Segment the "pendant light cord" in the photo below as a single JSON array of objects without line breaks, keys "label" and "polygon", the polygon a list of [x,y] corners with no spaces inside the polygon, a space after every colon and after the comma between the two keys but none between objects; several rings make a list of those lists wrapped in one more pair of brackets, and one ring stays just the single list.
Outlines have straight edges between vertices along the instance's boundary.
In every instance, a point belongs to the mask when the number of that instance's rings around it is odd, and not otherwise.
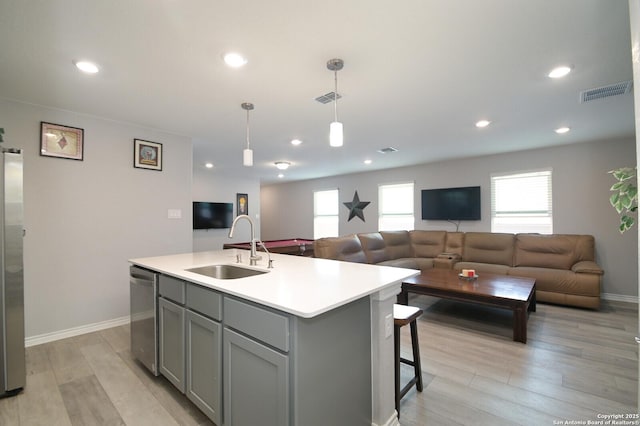
[{"label": "pendant light cord", "polygon": [[246,131],[246,137],[247,149],[250,149],[250,135],[249,116],[249,109],[247,109]]},{"label": "pendant light cord", "polygon": [[337,70],[335,70],[334,73],[335,84],[334,97],[334,116],[335,120],[333,121],[337,122],[338,121],[337,116],[337,111],[338,91],[338,87]]}]

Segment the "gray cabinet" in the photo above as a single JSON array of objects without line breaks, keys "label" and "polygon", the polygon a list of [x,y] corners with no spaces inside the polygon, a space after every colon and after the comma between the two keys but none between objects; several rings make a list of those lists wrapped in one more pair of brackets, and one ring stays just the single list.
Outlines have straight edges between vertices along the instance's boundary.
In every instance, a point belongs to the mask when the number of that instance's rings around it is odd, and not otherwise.
[{"label": "gray cabinet", "polygon": [[289,426],[289,361],[288,356],[225,327],[224,332],[224,392],[225,396],[224,417],[225,426],[259,425],[264,426]]},{"label": "gray cabinet", "polygon": [[224,411],[225,426],[266,425],[285,426],[290,424],[289,360],[290,338],[290,317],[265,308],[228,297],[224,297],[224,322],[225,326],[223,343],[224,387],[225,402]]},{"label": "gray cabinet", "polygon": [[232,426],[324,426],[329,425],[370,426],[372,409],[371,390],[371,319],[369,298],[365,297],[312,318],[302,318],[262,305],[219,292],[196,284],[161,275],[159,279],[159,320],[160,372],[168,379],[217,425]]},{"label": "gray cabinet", "polygon": [[216,424],[220,426],[221,390],[221,347],[222,337],[221,332],[222,328],[221,324],[187,309],[186,314],[186,396]]},{"label": "gray cabinet", "polygon": [[187,283],[162,274],[159,280],[159,300],[158,304],[159,316],[160,373],[183,393],[216,424],[221,425],[221,411],[222,327],[220,323],[222,307],[221,297],[219,293],[191,283]]},{"label": "gray cabinet", "polygon": [[159,324],[159,353],[160,373],[164,376],[183,393],[185,392],[185,358],[184,354],[185,346],[185,309],[175,303],[161,297],[158,302]]}]

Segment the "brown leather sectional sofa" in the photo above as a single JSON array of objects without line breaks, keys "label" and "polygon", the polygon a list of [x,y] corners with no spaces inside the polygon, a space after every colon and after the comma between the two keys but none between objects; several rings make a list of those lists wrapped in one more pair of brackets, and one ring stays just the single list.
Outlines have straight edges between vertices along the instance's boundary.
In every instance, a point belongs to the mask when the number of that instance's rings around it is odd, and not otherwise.
[{"label": "brown leather sectional sofa", "polygon": [[333,238],[322,238],[314,242],[315,257],[409,268],[424,270],[430,268],[474,269],[479,273],[492,273],[536,278],[536,296],[538,301],[595,309],[599,309],[602,276],[604,272],[595,262],[595,242],[593,236],[560,234],[547,235],[533,234],[512,234],[481,232],[455,232],[416,230],[412,231],[386,231],[356,234]]}]

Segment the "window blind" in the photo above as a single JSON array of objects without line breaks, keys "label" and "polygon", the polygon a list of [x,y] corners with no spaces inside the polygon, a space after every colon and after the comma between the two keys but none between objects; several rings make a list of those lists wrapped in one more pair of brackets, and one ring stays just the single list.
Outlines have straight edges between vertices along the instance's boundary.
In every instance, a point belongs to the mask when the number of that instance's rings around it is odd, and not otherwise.
[{"label": "window blind", "polygon": [[520,233],[531,232],[549,234],[553,232],[552,198],[552,170],[546,169],[512,174],[496,175],[491,175],[491,232],[499,232]]},{"label": "window blind", "polygon": [[414,182],[403,183],[384,185],[379,186],[379,221],[378,229],[383,231],[386,230],[413,230],[415,226],[414,215]]}]

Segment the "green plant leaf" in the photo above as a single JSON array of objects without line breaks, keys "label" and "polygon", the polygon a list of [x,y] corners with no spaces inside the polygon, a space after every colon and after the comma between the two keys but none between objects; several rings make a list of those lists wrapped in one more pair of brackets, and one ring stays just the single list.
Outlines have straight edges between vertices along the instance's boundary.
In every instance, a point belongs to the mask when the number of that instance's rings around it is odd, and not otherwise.
[{"label": "green plant leaf", "polygon": [[626,215],[621,217],[620,230],[621,233],[629,229],[634,225],[635,221],[633,217],[627,216]]},{"label": "green plant leaf", "polygon": [[635,176],[635,170],[632,168],[625,167],[627,168],[622,168],[610,171],[611,172],[608,172],[613,174],[614,178],[620,181],[624,181],[629,179]]},{"label": "green plant leaf", "polygon": [[609,188],[613,193],[610,197],[609,201],[612,206],[616,210],[618,214],[621,214],[619,226],[619,231],[623,233],[631,228],[635,223],[635,218],[627,214],[630,213],[636,213],[638,208],[638,188],[636,182],[636,168],[624,167],[618,169],[609,171],[617,181]]}]

